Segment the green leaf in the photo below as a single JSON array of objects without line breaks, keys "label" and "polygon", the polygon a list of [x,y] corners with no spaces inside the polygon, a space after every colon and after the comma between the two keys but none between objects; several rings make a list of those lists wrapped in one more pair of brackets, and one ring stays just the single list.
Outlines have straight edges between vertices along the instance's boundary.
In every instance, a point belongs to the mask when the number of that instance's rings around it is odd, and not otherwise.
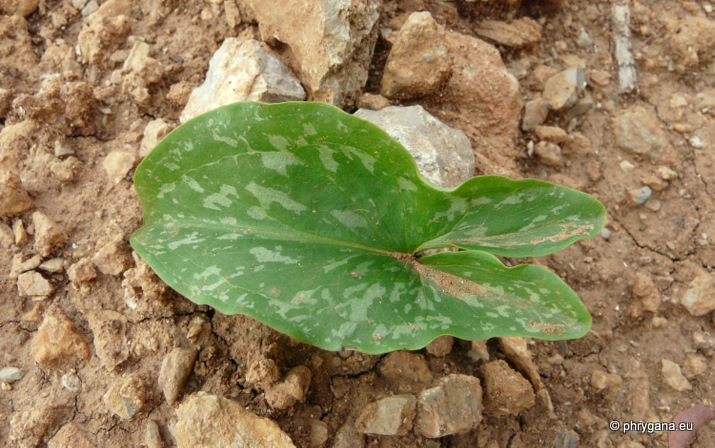
[{"label": "green leaf", "polygon": [[[194,302],[210,305],[224,313],[243,313],[295,338],[329,350],[351,347],[372,354],[404,348],[418,349],[444,333],[471,340],[508,335],[555,339],[581,337],[590,327],[591,317],[574,292],[555,275],[542,267],[526,265],[507,268],[491,254],[522,257],[554,253],[574,242],[598,234],[605,221],[605,210],[599,202],[583,193],[537,180],[516,181],[496,176],[475,177],[452,191],[436,187],[420,176],[411,154],[375,125],[321,103],[288,103],[280,104],[236,103],[199,116],[176,129],[149,154],[136,170],[135,185],[144,213],[144,226],[132,235],[131,244],[165,282]],[[466,250],[423,255],[423,250],[454,246]]]}]

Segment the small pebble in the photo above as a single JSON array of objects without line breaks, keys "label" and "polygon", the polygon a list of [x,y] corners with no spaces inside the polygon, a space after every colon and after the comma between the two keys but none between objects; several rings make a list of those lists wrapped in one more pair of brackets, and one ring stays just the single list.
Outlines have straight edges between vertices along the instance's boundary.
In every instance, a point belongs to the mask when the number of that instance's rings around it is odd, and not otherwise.
[{"label": "small pebble", "polygon": [[631,198],[635,204],[640,205],[644,204],[652,194],[651,188],[647,186],[643,186],[643,187],[632,189],[628,191]]},{"label": "small pebble", "polygon": [[60,382],[63,387],[71,392],[75,392],[79,391],[81,386],[81,382],[79,378],[75,372],[68,372],[62,376]]},{"label": "small pebble", "polygon": [[680,392],[693,389],[691,385],[682,373],[679,365],[667,359],[662,359],[662,372],[665,382],[673,389]]},{"label": "small pebble", "polygon": [[702,148],[704,145],[700,137],[698,136],[693,136],[693,137],[689,139],[689,144],[695,148]]},{"label": "small pebble", "polygon": [[15,367],[5,367],[0,370],[0,380],[6,381],[8,382],[12,382],[20,380],[23,376],[22,372],[19,368]]},{"label": "small pebble", "polygon": [[587,48],[592,47],[593,43],[590,37],[586,31],[582,27],[581,32],[577,38],[576,39],[576,44],[581,48]]},{"label": "small pebble", "polygon": [[624,160],[620,162],[619,166],[622,171],[627,172],[633,171],[636,168],[633,164],[626,160]]},{"label": "small pebble", "polygon": [[164,357],[159,375],[158,383],[163,391],[168,403],[173,406],[177,400],[181,390],[192,370],[198,354],[197,350],[190,348],[176,347]]},{"label": "small pebble", "polygon": [[121,418],[125,420],[131,419],[140,411],[148,397],[148,392],[146,386],[140,376],[136,373],[132,373],[116,381],[109,389],[103,398],[106,405],[116,414]]}]

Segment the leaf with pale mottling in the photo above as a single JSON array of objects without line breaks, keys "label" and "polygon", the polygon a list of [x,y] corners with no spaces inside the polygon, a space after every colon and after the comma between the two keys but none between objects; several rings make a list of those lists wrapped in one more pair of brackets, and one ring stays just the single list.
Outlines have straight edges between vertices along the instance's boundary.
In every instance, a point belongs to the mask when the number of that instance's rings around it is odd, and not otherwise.
[{"label": "leaf with pale mottling", "polygon": [[[587,194],[533,179],[516,181],[496,176],[475,177],[452,190],[435,187],[419,175],[411,154],[375,125],[318,102],[278,104],[238,103],[212,111],[185,123],[163,140],[136,169],[135,184],[144,213],[144,226],[133,234],[130,243],[164,281],[193,302],[210,305],[223,313],[248,315],[301,341],[329,349],[352,347],[368,353],[420,348],[440,335],[449,334],[469,340],[508,335],[555,339],[580,337],[590,328],[591,317],[575,293],[553,273],[533,264],[506,268],[494,255],[524,257],[552,254],[581,239],[597,235],[606,220],[603,206]],[[425,250],[451,247],[453,251],[424,255]]]}]

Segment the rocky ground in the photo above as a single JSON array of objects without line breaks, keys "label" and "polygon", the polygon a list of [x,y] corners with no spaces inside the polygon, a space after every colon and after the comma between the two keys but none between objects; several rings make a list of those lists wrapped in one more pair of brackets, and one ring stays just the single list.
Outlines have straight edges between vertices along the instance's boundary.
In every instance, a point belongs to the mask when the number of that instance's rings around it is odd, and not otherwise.
[{"label": "rocky ground", "polygon": [[[610,1],[285,0],[279,8],[259,0],[160,1],[0,0],[0,413],[0,441],[19,447],[242,446],[242,437],[271,441],[271,446],[332,447],[668,447],[668,433],[610,430],[609,422],[671,422],[681,410],[699,405],[701,420],[715,404],[715,273],[713,202],[715,190],[715,21],[711,2],[635,1],[619,9]],[[230,100],[283,101],[305,99],[329,102],[350,111],[415,105],[465,135],[474,153],[432,145],[432,180],[449,186],[469,175],[492,174],[543,179],[591,193],[605,204],[610,220],[601,235],[537,261],[555,271],[578,293],[595,319],[589,335],[566,344],[511,338],[469,342],[442,337],[423,350],[372,356],[348,351],[335,353],[300,344],[247,317],[223,315],[193,304],[167,288],[129,248],[129,235],[141,225],[141,211],[131,180],[135,167],[162,137],[188,118]],[[686,445],[672,440],[672,446],[715,447],[715,422],[709,422]],[[414,118],[418,143],[430,141],[430,118]]]}]

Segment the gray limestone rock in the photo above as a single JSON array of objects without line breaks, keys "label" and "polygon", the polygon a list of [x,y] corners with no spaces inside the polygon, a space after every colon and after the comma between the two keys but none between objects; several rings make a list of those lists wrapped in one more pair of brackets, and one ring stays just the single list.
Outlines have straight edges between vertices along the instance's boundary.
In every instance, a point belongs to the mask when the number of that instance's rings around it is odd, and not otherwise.
[{"label": "gray limestone rock", "polygon": [[468,138],[460,131],[449,127],[424,110],[421,106],[404,107],[395,106],[376,111],[360,109],[354,115],[376,124],[411,152],[417,163],[420,173],[431,182],[440,187],[455,187],[472,177],[474,170],[474,155]]},{"label": "gray limestone rock", "polygon": [[209,110],[238,101],[258,101],[270,103],[290,101],[302,101],[305,97],[305,91],[286,66],[273,56],[266,45],[254,40],[241,41],[235,38],[227,38],[211,59],[205,82],[193,91],[180,117],[182,123]]}]

